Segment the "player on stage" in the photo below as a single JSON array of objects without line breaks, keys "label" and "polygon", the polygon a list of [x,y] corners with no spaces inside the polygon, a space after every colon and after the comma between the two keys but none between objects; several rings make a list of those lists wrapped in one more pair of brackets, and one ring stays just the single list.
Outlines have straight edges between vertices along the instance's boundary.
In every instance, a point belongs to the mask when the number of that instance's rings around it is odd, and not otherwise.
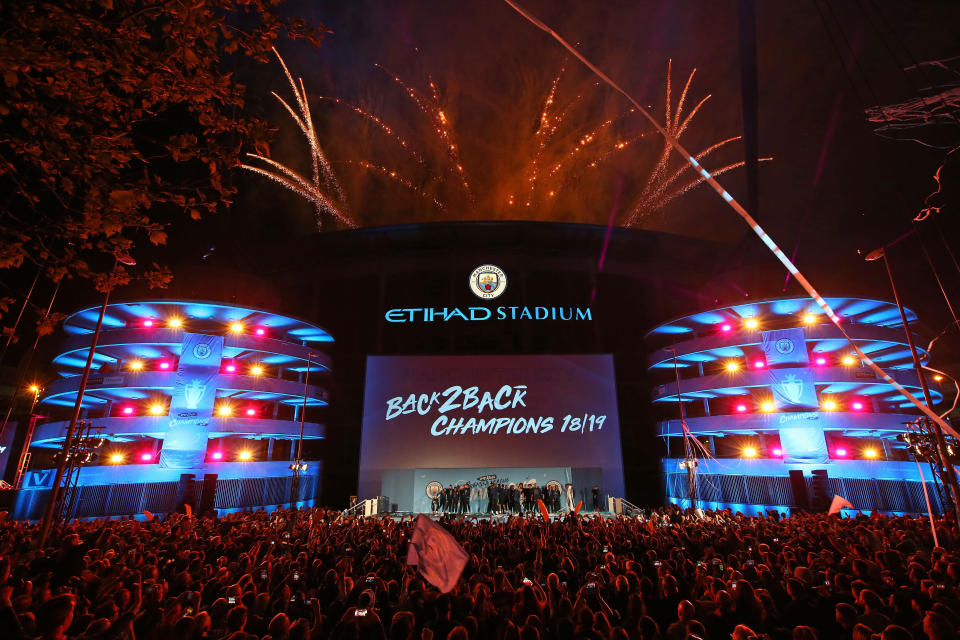
[{"label": "player on stage", "polygon": [[488,486],[487,491],[488,504],[487,511],[489,513],[495,513],[497,510],[497,490],[496,483],[491,482]]},{"label": "player on stage", "polygon": [[575,490],[573,484],[567,482],[565,494],[566,498],[566,506],[569,512],[573,512],[575,508],[574,497],[575,499]]},{"label": "player on stage", "polygon": [[596,484],[592,489],[592,495],[593,507],[595,511],[600,512],[600,487]]}]

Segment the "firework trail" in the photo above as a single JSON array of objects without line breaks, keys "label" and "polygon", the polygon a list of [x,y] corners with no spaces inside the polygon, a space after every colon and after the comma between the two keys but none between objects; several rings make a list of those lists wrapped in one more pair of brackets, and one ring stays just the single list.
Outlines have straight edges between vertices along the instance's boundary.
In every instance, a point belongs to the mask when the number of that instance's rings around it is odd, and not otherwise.
[{"label": "firework trail", "polygon": [[[674,157],[672,144],[665,140],[663,148],[655,165],[648,177],[640,194],[630,207],[624,226],[632,226],[638,223],[641,217],[661,209],[678,197],[688,192],[705,181],[704,177],[699,177],[678,187],[670,189],[680,178],[691,170],[692,165],[680,158],[681,166],[670,172],[671,161]],[[684,114],[685,104],[696,70],[690,72],[676,105],[672,104],[671,88],[672,84],[672,61],[668,61],[666,84],[665,119],[664,128],[673,139],[679,140],[692,123],[694,118],[711,96],[707,95],[699,101],[689,113]],[[714,143],[693,156],[698,162],[717,150],[741,138],[737,136]],[[741,161],[724,166],[712,173],[719,175],[744,166],[745,162]],[[772,158],[762,158],[761,161],[768,161]]]},{"label": "firework trail", "polygon": [[[611,127],[634,111],[632,109],[616,117],[608,119],[584,135],[577,141],[576,146],[554,165],[548,175],[553,178],[562,168],[579,159],[580,153],[586,150],[589,143],[599,136],[606,129]],[[625,141],[621,140],[614,143],[611,147],[600,152],[587,162],[589,167],[596,167],[600,161],[619,151],[624,149],[641,138],[645,134],[641,134]]]},{"label": "firework trail", "polygon": [[[551,108],[554,103],[559,83],[565,71],[563,67],[554,79],[541,111],[538,129],[535,133],[535,137],[538,141],[537,148],[533,158],[529,163],[527,172],[528,176],[529,188],[525,206],[530,207],[539,176],[539,163],[545,149],[560,125],[569,108],[555,116],[551,116]],[[509,199],[513,201],[513,194]]]},{"label": "firework trail", "polygon": [[411,158],[420,165],[425,165],[426,161],[421,153],[415,150],[411,144],[393,129],[389,124],[376,114],[361,107],[355,104],[347,102],[339,98],[333,97],[322,96],[318,99],[331,101],[350,110],[357,115],[370,122],[407,151]]},{"label": "firework trail", "polygon": [[456,174],[472,207],[476,204],[453,133],[449,120],[443,108],[441,96],[438,87],[431,77],[427,79],[432,94],[429,98],[382,65],[377,63],[376,67],[388,75],[405,93],[416,105],[419,109],[432,123],[433,131],[444,149],[446,155],[452,165],[450,169]]},{"label": "firework trail", "polygon": [[295,96],[298,112],[276,93],[272,93],[288,112],[306,138],[310,147],[312,179],[309,180],[288,167],[262,155],[249,153],[247,156],[271,167],[274,171],[246,164],[240,164],[242,168],[271,179],[312,203],[316,212],[316,224],[319,231],[322,226],[324,212],[332,216],[348,227],[357,227],[346,210],[343,192],[318,139],[309,108],[308,99],[302,80],[295,82],[280,54],[273,49],[282,67],[286,78]]},{"label": "firework trail", "polygon": [[438,210],[443,213],[447,213],[447,206],[435,197],[413,184],[413,182],[405,177],[397,169],[392,169],[363,160],[353,161],[345,159],[342,163],[361,167],[363,169],[379,175],[386,178],[407,189],[415,195],[428,201]]}]

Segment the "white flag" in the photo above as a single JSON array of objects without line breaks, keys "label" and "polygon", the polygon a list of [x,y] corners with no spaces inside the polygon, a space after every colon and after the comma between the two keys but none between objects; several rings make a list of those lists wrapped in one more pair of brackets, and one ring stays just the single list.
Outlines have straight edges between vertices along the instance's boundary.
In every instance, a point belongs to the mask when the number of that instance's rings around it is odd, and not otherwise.
[{"label": "white flag", "polygon": [[832,515],[839,512],[845,508],[853,509],[854,507],[849,501],[839,495],[835,495],[829,508],[828,515]]},{"label": "white flag", "polygon": [[468,560],[468,555],[449,532],[424,514],[419,514],[408,546],[407,565],[418,565],[418,570],[424,578],[445,594],[455,587]]}]

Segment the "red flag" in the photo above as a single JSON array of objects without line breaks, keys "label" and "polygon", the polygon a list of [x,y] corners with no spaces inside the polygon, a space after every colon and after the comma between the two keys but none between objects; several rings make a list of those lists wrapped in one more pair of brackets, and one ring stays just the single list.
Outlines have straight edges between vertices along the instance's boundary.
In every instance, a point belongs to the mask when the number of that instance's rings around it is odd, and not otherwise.
[{"label": "red flag", "polygon": [[145,517],[148,522],[152,522],[154,518],[154,514],[148,510],[144,510],[143,513]]},{"label": "red flag", "polygon": [[827,515],[832,515],[839,512],[845,508],[853,509],[854,507],[851,503],[844,498],[838,495],[835,495],[832,502]]},{"label": "red flag", "polygon": [[188,518],[193,516],[193,511],[191,505],[187,503],[184,504],[185,513]]},{"label": "red flag", "polygon": [[577,515],[581,509],[583,504],[583,500],[580,500],[577,504],[574,510],[574,515]]},{"label": "red flag", "polygon": [[449,532],[424,514],[419,514],[408,546],[407,565],[418,565],[418,570],[424,578],[445,594],[455,587],[468,560],[468,555]]},{"label": "red flag", "polygon": [[538,499],[537,502],[542,516],[545,522],[550,522],[549,512],[545,504],[542,499]]}]

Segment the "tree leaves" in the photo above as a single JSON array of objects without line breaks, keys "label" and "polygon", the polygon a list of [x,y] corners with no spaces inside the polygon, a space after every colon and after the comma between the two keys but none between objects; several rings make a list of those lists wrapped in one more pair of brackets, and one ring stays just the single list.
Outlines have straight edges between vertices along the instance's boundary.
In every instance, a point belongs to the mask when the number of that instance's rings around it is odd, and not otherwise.
[{"label": "tree leaves", "polygon": [[[262,144],[269,127],[259,119],[243,116],[245,87],[236,82],[224,59],[233,52],[263,61],[281,34],[318,45],[327,30],[281,14],[282,0],[200,0],[187,4],[171,0],[117,3],[106,0],[62,0],[56,3],[0,3],[0,68],[3,73],[0,112],[0,191],[7,195],[0,201],[0,269],[16,268],[27,262],[46,265],[48,277],[81,277],[93,280],[99,289],[114,284],[103,271],[114,261],[96,257],[134,250],[136,244],[166,244],[167,226],[228,207],[235,189],[230,179],[242,147]],[[146,276],[153,286],[169,281],[169,271],[158,265]]]}]

